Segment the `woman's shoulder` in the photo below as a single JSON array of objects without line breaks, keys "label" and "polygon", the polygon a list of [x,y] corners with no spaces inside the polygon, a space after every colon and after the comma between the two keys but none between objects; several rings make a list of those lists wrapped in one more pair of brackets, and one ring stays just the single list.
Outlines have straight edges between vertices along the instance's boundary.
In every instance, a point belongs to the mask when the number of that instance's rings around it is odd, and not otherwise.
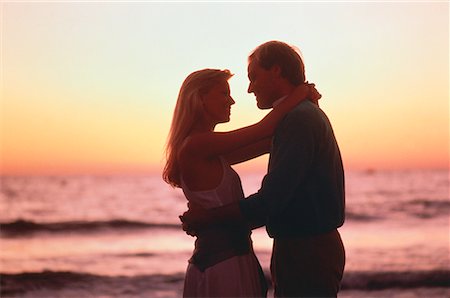
[{"label": "woman's shoulder", "polygon": [[196,151],[197,153],[200,145],[201,146],[207,138],[211,136],[212,132],[206,132],[202,133],[197,133],[187,136],[181,144],[178,153],[178,157],[180,158],[187,155],[192,156],[192,155],[196,155]]},{"label": "woman's shoulder", "polygon": [[216,155],[207,155],[203,154],[204,151],[202,147],[206,144],[208,144],[208,138],[214,133],[210,132],[203,133],[199,133],[188,136],[182,143],[178,151],[177,156],[180,165],[186,164],[186,163],[191,165],[194,164],[200,165],[201,164],[208,164],[212,162],[214,163],[220,160],[220,156]]}]

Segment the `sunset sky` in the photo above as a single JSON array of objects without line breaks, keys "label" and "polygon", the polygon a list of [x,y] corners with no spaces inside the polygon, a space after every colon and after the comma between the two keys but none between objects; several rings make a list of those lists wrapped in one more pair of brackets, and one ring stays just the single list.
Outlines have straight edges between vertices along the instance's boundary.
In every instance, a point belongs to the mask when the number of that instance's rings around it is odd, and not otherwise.
[{"label": "sunset sky", "polygon": [[[179,88],[185,77],[192,71],[204,68],[230,69],[235,75],[230,81],[231,91],[236,103],[232,108],[231,122],[217,127],[221,131],[255,123],[267,113],[257,110],[253,95],[247,94],[247,56],[257,45],[270,40],[281,40],[299,47],[305,62],[307,79],[315,83],[322,94],[321,107],[328,115],[333,124],[347,169],[384,169],[447,168],[449,160],[449,7],[448,1],[400,2],[268,2],[264,3],[244,2],[184,2],[108,1],[89,2],[75,1],[2,1],[1,6],[1,174],[62,174],[147,173],[160,171],[163,165],[163,150]],[[240,168],[244,170],[264,169],[267,159],[263,158]]]}]

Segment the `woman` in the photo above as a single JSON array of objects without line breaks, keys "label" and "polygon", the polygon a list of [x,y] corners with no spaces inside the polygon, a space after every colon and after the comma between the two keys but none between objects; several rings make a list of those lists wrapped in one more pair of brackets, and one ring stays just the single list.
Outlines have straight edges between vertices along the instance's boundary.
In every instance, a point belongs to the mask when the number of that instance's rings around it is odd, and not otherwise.
[{"label": "woman", "polygon": [[[166,149],[167,160],[163,175],[165,181],[175,187],[181,187],[190,204],[195,204],[207,209],[227,204],[244,198],[240,178],[230,166],[253,158],[268,152],[270,147],[270,139],[279,121],[297,104],[316,90],[308,84],[301,85],[287,98],[256,124],[228,132],[214,132],[215,125],[230,121],[230,107],[235,103],[231,96],[228,80],[233,75],[227,70],[204,69],[190,74],[182,84],[175,109]],[[194,252],[187,269],[184,288],[184,297],[265,297],[267,288],[260,265],[253,251],[250,235],[252,225],[240,222],[233,225],[208,227],[197,232]]]}]

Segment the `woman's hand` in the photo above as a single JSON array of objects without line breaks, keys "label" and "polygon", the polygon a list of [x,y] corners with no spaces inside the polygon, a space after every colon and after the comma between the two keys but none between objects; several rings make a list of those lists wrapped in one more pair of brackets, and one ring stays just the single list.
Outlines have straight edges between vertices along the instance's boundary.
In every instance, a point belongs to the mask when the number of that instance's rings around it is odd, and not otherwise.
[{"label": "woman's hand", "polygon": [[315,85],[314,83],[310,83],[306,82],[306,84],[309,88],[309,90],[308,99],[317,105],[319,100],[322,96],[315,87]]},{"label": "woman's hand", "polygon": [[296,87],[291,94],[287,97],[285,101],[287,105],[291,106],[292,108],[296,106],[301,102],[306,99],[309,98],[311,91],[311,84],[303,83]]},{"label": "woman's hand", "polygon": [[286,105],[291,107],[292,108],[297,105],[304,100],[308,99],[309,100],[315,104],[319,105],[318,104],[319,99],[322,97],[315,87],[315,84],[306,82],[306,83],[301,84],[295,88],[293,92],[287,97],[286,101]]}]

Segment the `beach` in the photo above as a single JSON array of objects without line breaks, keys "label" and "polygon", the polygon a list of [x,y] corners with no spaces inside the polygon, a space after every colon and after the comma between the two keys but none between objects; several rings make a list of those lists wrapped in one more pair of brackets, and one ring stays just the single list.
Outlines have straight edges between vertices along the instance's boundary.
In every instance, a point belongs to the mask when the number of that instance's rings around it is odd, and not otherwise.
[{"label": "beach", "polygon": [[[181,230],[178,217],[186,208],[186,201],[181,191],[164,184],[159,175],[138,176],[1,176],[0,209],[0,247],[1,297],[181,297],[185,270],[192,252],[194,239]],[[409,170],[405,171],[355,171],[346,173],[346,223],[339,229],[346,249],[346,266],[340,297],[447,297],[450,293],[449,242],[449,178],[447,170]],[[255,250],[268,279],[271,248],[272,243],[263,227],[253,231],[252,237]],[[241,177],[245,193],[248,195],[258,190],[263,173],[242,173]]]}]

